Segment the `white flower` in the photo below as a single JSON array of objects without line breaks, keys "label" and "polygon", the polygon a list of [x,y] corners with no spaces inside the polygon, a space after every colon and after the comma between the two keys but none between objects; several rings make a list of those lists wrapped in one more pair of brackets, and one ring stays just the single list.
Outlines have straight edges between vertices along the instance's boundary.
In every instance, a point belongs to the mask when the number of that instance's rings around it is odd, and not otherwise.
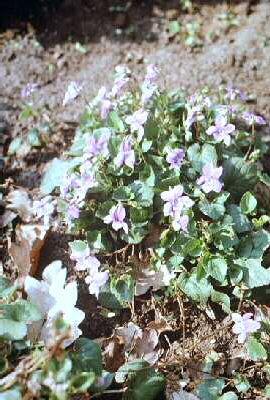
[{"label": "white flower", "polygon": [[52,196],[49,195],[40,200],[37,200],[33,202],[33,211],[37,218],[39,219],[43,218],[43,222],[45,227],[49,228],[51,215],[54,213],[56,204],[56,200],[53,200]]},{"label": "white flower", "polygon": [[81,85],[74,81],[72,81],[68,86],[67,90],[65,94],[63,102],[63,106],[66,106],[68,103],[77,98],[80,93],[82,89],[82,85]]},{"label": "white flower", "polygon": [[70,327],[70,338],[63,343],[64,347],[69,345],[82,333],[78,326],[84,320],[84,312],[75,307],[78,295],[76,282],[72,282],[65,285],[67,271],[62,266],[62,261],[55,261],[46,267],[42,275],[42,281],[39,281],[31,277],[27,277],[25,281],[25,290],[32,303],[36,304],[42,313],[45,321],[40,333],[41,339],[43,339],[46,346],[50,347],[54,343],[55,337],[55,321],[61,316]]}]

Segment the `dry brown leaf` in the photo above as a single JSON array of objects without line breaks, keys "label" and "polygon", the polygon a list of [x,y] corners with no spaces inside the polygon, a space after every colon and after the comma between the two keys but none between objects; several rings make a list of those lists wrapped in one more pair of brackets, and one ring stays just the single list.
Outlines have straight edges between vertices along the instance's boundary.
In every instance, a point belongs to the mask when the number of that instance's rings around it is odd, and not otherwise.
[{"label": "dry brown leaf", "polygon": [[30,221],[33,216],[32,205],[32,201],[29,196],[26,190],[22,188],[20,188],[9,193],[7,197],[6,196],[6,200],[8,203],[7,208],[17,213],[24,222],[30,222]]},{"label": "dry brown leaf", "polygon": [[168,268],[164,265],[162,265],[159,271],[152,270],[148,269],[145,269],[139,273],[139,274],[136,281],[136,285],[135,292],[136,296],[139,296],[144,294],[152,287],[154,291],[156,291],[162,288],[162,287],[169,286],[170,280],[174,277],[174,273],[169,272]]},{"label": "dry brown leaf", "polygon": [[28,275],[35,275],[39,266],[40,253],[43,246],[46,233],[47,232],[43,225],[19,225],[16,229],[16,242],[9,242],[9,253],[13,260],[15,265],[18,267],[19,277],[24,277]]},{"label": "dry brown leaf", "polygon": [[122,327],[116,328],[115,333],[117,336],[122,337],[125,345],[125,351],[130,351],[134,346],[135,340],[140,337],[142,337],[143,333],[141,329],[135,324],[133,322],[129,322],[126,326]]},{"label": "dry brown leaf", "polygon": [[123,338],[116,335],[104,341],[105,347],[105,349],[103,354],[104,356],[105,365],[105,369],[110,372],[115,372],[126,362],[124,348],[125,348],[125,344]]},{"label": "dry brown leaf", "polygon": [[147,361],[151,365],[155,364],[156,363],[158,359],[160,354],[159,351],[155,350],[158,344],[158,340],[159,336],[156,330],[152,329],[148,329],[146,328],[143,333],[142,337],[138,337],[135,344],[134,349],[135,354],[136,352],[136,357],[141,358],[142,358]]}]

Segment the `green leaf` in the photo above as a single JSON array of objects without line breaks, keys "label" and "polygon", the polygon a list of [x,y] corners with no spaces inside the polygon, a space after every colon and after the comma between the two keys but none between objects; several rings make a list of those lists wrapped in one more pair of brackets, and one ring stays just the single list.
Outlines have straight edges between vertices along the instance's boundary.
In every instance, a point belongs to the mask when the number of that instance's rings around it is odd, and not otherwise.
[{"label": "green leaf", "polygon": [[224,187],[226,191],[230,192],[235,199],[240,200],[243,194],[247,191],[253,189],[258,180],[257,175],[257,168],[255,164],[247,163],[243,158],[239,157],[232,157],[225,161],[223,168],[223,175]]},{"label": "green leaf", "polygon": [[57,187],[59,187],[62,183],[65,176],[68,170],[72,168],[79,163],[78,159],[66,160],[62,160],[55,158],[49,163],[48,168],[43,176],[40,188],[41,191],[43,195],[49,194]]},{"label": "green leaf", "polygon": [[181,24],[176,20],[169,22],[169,30],[170,36],[174,36],[181,32]]},{"label": "green leaf", "polygon": [[146,223],[151,220],[153,214],[151,209],[147,208],[137,208],[131,207],[130,210],[130,219],[133,224],[139,224]]},{"label": "green leaf", "polygon": [[141,243],[149,232],[148,224],[143,226],[137,226],[133,224],[129,229],[128,234],[127,234],[123,232],[121,234],[121,239],[130,244],[136,244]]},{"label": "green leaf", "polygon": [[237,374],[234,380],[234,384],[238,392],[245,393],[249,390],[251,386],[248,380],[244,375],[238,374]]},{"label": "green leaf", "polygon": [[96,217],[97,217],[103,220],[109,213],[110,209],[114,206],[115,206],[115,202],[111,201],[113,200],[109,200],[102,203],[100,203],[98,208],[96,212]]},{"label": "green leaf", "polygon": [[251,360],[256,361],[266,360],[267,358],[267,352],[263,345],[255,338],[251,336],[247,343],[247,350]]},{"label": "green leaf", "polygon": [[151,187],[155,186],[156,178],[154,171],[154,169],[148,164],[146,164],[143,169],[143,170],[139,172],[139,179],[146,184]]},{"label": "green leaf", "polygon": [[213,290],[211,294],[211,300],[216,303],[220,304],[224,312],[229,313],[230,313],[230,298],[227,294],[214,290]]},{"label": "green leaf", "polygon": [[24,323],[11,320],[2,318],[0,320],[0,337],[1,337],[8,340],[21,340],[26,336],[27,332],[27,325]]},{"label": "green leaf", "polygon": [[199,143],[196,143],[189,147],[187,152],[189,160],[190,160],[193,167],[197,172],[201,172],[204,165],[208,163],[212,163],[215,166],[217,163],[217,159],[218,159],[215,147],[209,144],[204,144],[201,149]]},{"label": "green leaf", "polygon": [[109,115],[109,119],[112,125],[115,129],[117,131],[123,133],[125,131],[125,127],[123,122],[121,118],[119,116],[116,111],[112,111]]},{"label": "green leaf", "polygon": [[243,280],[247,286],[251,289],[257,287],[265,286],[270,284],[270,270],[265,268],[261,266],[261,260],[259,259],[249,259],[247,260],[246,260],[242,263],[244,275]]},{"label": "green leaf", "polygon": [[82,372],[76,375],[72,378],[70,384],[72,393],[85,393],[95,381],[95,373],[91,371],[92,372]]},{"label": "green leaf", "polygon": [[201,400],[217,400],[217,396],[221,394],[223,389],[225,385],[225,381],[222,379],[206,379],[203,383],[199,385],[196,392],[200,399]]},{"label": "green leaf", "polygon": [[205,215],[209,216],[211,219],[216,220],[220,219],[224,214],[226,210],[224,204],[230,195],[229,193],[224,192],[216,198],[211,203],[205,198],[206,199],[200,201],[198,205],[201,212]]},{"label": "green leaf", "polygon": [[255,197],[250,192],[246,192],[242,197],[240,202],[240,206],[243,213],[246,214],[250,214],[256,209],[257,205],[257,201]]},{"label": "green leaf", "polygon": [[42,143],[41,142],[40,133],[38,129],[35,128],[31,130],[30,131],[27,136],[28,143],[33,147],[41,147]]},{"label": "green leaf", "polygon": [[204,243],[203,240],[195,238],[193,239],[188,240],[188,241],[185,245],[183,251],[184,249],[184,255],[188,255],[192,257],[199,257],[202,253],[204,247]]},{"label": "green leaf", "polygon": [[72,369],[76,372],[82,371],[85,372],[89,372],[93,371],[97,375],[101,375],[102,371],[102,358],[101,349],[99,345],[93,341],[87,338],[79,338],[75,343],[75,352],[72,356],[75,362]]},{"label": "green leaf", "polygon": [[114,192],[112,196],[113,199],[117,201],[128,201],[134,199],[134,195],[130,187],[126,186],[122,186],[122,187],[117,188]]},{"label": "green leaf", "polygon": [[137,359],[130,361],[121,366],[116,373],[115,378],[117,383],[124,383],[128,375],[131,376],[136,376],[137,373],[141,371],[146,371],[150,369],[152,369],[151,368],[148,362],[142,359]]},{"label": "green leaf", "polygon": [[180,275],[178,281],[180,288],[186,295],[190,297],[194,300],[201,303],[205,304],[210,296],[212,291],[212,285],[205,278],[199,279],[197,279],[196,274],[192,275],[188,278]]},{"label": "green leaf", "polygon": [[14,293],[16,289],[16,285],[12,284],[8,279],[2,276],[0,276],[0,298],[6,298],[10,296]]},{"label": "green leaf", "polygon": [[238,248],[238,253],[240,257],[251,258],[262,258],[263,255],[266,249],[269,247],[270,243],[270,233],[264,230],[259,230],[261,231],[253,232],[247,236],[243,239],[241,241]]},{"label": "green leaf", "polygon": [[123,309],[123,305],[120,302],[115,295],[116,294],[111,293],[110,288],[106,288],[106,286],[99,294],[98,300],[101,305],[105,308],[112,310],[116,310],[115,311]]},{"label": "green leaf", "polygon": [[8,304],[0,305],[0,309],[1,315],[4,319],[14,320],[13,321],[29,323],[42,319],[42,316],[40,312],[36,306],[28,301],[24,300],[19,300],[11,304]]},{"label": "green leaf", "polygon": [[21,137],[15,137],[11,142],[9,146],[8,153],[9,155],[13,155],[17,153],[22,145],[23,145],[23,141]]},{"label": "green leaf", "polygon": [[123,306],[124,306],[133,301],[134,296],[135,292],[135,282],[133,278],[129,275],[124,275],[119,278],[118,278],[113,277],[111,280],[110,285],[111,292]]},{"label": "green leaf", "polygon": [[164,390],[165,386],[165,378],[162,374],[153,371],[152,374],[148,373],[145,378],[145,373],[138,373],[136,377],[132,381],[131,385],[129,385],[129,388],[124,398],[132,400],[154,400],[160,398],[161,394]]},{"label": "green leaf", "polygon": [[226,277],[227,271],[227,263],[225,259],[217,257],[218,258],[213,258],[209,260],[205,268],[206,272],[215,279],[221,283],[223,283]]},{"label": "green leaf", "polygon": [[233,204],[228,207],[228,211],[232,218],[233,218],[234,228],[237,233],[242,233],[250,231],[252,227],[252,225],[250,221],[247,216],[246,216],[242,213],[241,208],[234,204]]},{"label": "green leaf", "polygon": [[138,204],[139,206],[143,207],[147,207],[151,206],[153,202],[154,192],[153,187],[148,186],[147,184],[141,181],[137,180],[130,184],[129,186],[134,194],[135,200]]},{"label": "green leaf", "polygon": [[76,240],[74,241],[69,243],[69,246],[72,252],[80,253],[84,253],[88,247],[88,243],[85,241],[80,240]]},{"label": "green leaf", "polygon": [[152,145],[153,141],[144,139],[141,144],[142,150],[145,153],[147,153],[150,149]]},{"label": "green leaf", "polygon": [[102,230],[92,230],[88,232],[87,233],[87,239],[89,247],[94,251],[104,252],[111,251],[112,246],[108,238],[108,236],[106,230],[100,229]]},{"label": "green leaf", "polygon": [[234,392],[230,391],[228,392],[226,392],[226,393],[219,397],[218,396],[218,400],[237,400],[238,398],[238,397]]}]

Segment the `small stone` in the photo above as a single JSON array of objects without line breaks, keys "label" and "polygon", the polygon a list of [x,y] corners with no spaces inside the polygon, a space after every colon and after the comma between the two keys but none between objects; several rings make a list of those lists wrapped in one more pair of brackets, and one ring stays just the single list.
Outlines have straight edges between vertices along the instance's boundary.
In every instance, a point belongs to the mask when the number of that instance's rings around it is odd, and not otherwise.
[{"label": "small stone", "polygon": [[170,9],[166,11],[166,15],[165,13],[167,19],[170,20],[174,20],[178,18],[180,13],[179,14],[179,9]]}]

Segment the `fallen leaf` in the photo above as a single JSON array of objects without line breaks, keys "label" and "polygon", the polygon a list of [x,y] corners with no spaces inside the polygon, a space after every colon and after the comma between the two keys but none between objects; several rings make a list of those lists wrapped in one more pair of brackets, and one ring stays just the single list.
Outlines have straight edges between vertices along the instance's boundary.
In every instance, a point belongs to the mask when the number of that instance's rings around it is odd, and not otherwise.
[{"label": "fallen leaf", "polygon": [[103,354],[104,356],[105,365],[105,369],[110,372],[116,372],[125,362],[125,351],[124,353],[125,344],[123,338],[120,336],[115,335],[110,338],[104,341],[105,349]]},{"label": "fallen leaf", "polygon": [[152,365],[156,363],[158,359],[160,354],[159,351],[155,351],[156,348],[158,344],[158,340],[159,336],[155,329],[148,329],[146,328],[143,333],[142,337],[138,337],[135,344],[134,348],[134,352],[136,353],[137,358],[141,358],[148,362],[151,366]]},{"label": "fallen leaf", "polygon": [[17,213],[24,222],[29,222],[31,219],[33,215],[32,206],[32,202],[26,190],[20,188],[9,193],[7,197],[6,196],[6,200],[8,203],[7,208]]},{"label": "fallen leaf", "polygon": [[180,391],[171,393],[166,396],[167,398],[167,400],[199,400],[199,398],[193,394],[185,391],[182,388]]},{"label": "fallen leaf", "polygon": [[133,322],[129,322],[126,327],[120,327],[115,330],[116,335],[122,337],[125,345],[125,351],[129,351],[134,345],[134,343],[137,338],[141,338],[143,334],[141,329],[135,324]]},{"label": "fallen leaf", "polygon": [[135,293],[136,297],[144,294],[152,287],[153,291],[156,291],[162,288],[162,287],[169,286],[170,282],[174,277],[174,273],[169,272],[168,268],[164,265],[162,265],[159,271],[149,270],[151,269],[145,269],[139,273],[136,284]]},{"label": "fallen leaf", "polygon": [[39,265],[40,253],[45,241],[45,236],[47,231],[43,225],[21,225],[17,226],[15,231],[16,237],[16,241],[14,242],[9,241],[8,249],[9,253],[18,269],[19,273],[19,277],[25,277],[30,274],[34,276],[36,273]]}]

